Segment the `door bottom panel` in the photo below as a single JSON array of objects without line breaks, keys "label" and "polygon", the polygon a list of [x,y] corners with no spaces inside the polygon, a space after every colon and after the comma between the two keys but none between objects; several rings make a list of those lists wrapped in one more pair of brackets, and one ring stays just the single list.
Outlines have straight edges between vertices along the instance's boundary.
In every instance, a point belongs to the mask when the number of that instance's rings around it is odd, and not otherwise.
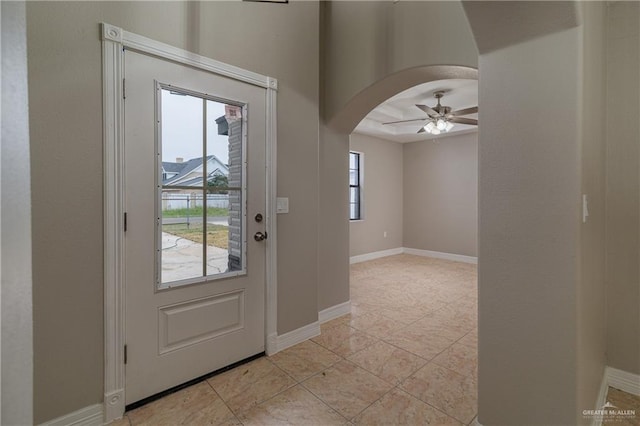
[{"label": "door bottom panel", "polygon": [[158,308],[159,334],[159,354],[163,354],[211,339],[230,332],[241,330],[244,326],[244,289],[230,293],[220,294]]}]

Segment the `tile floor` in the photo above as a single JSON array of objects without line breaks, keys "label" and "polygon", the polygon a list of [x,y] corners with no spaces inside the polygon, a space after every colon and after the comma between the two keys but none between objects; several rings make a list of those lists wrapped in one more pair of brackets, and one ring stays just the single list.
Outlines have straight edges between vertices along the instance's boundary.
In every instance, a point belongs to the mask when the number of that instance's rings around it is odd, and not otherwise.
[{"label": "tile floor", "polygon": [[261,358],[127,413],[116,425],[388,425],[414,424],[453,425],[470,424],[476,416],[477,350],[477,285],[475,265],[407,255],[399,255],[353,265],[351,269],[351,313],[321,325],[321,335],[269,357]]},{"label": "tile floor", "polygon": [[634,395],[609,386],[606,400],[612,404],[616,408],[609,408],[612,410],[635,410],[635,415],[613,417],[603,419],[603,424],[610,426],[635,426],[640,425],[640,396]]}]

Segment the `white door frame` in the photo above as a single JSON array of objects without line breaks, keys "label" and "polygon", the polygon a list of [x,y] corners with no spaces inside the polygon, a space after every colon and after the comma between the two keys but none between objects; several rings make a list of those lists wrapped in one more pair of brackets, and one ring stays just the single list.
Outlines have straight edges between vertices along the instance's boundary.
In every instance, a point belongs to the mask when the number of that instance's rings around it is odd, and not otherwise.
[{"label": "white door frame", "polygon": [[266,218],[265,222],[267,235],[266,246],[265,348],[268,354],[276,352],[277,318],[276,197],[276,98],[278,84],[276,79],[245,70],[131,33],[110,24],[102,23],[103,101],[104,233],[104,331],[105,335],[104,372],[105,389],[104,400],[104,421],[109,422],[123,416],[125,408],[125,374],[124,355],[125,333],[124,244],[124,118],[123,88],[124,66],[122,53],[124,48],[166,59],[257,86],[266,89]]}]

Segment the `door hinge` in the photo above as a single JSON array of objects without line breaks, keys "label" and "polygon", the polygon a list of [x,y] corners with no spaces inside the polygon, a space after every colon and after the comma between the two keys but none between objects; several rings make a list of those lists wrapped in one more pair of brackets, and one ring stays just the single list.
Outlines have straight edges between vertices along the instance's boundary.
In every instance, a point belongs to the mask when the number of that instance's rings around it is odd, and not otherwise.
[{"label": "door hinge", "polygon": [[127,214],[128,213],[124,212],[123,223],[124,228],[124,232],[128,231],[127,230]]},{"label": "door hinge", "polygon": [[127,346],[125,343],[124,348],[124,364],[126,365],[128,361],[128,355]]},{"label": "door hinge", "polygon": [[123,77],[122,84],[122,91],[123,99],[126,99],[126,89],[125,80]]}]

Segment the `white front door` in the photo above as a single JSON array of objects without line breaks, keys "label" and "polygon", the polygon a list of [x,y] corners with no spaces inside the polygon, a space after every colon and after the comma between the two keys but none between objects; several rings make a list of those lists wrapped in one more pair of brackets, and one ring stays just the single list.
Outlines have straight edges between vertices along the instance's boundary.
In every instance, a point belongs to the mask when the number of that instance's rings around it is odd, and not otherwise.
[{"label": "white front door", "polygon": [[265,342],[265,241],[258,241],[265,232],[265,187],[266,89],[190,67],[125,49],[124,55],[125,77],[125,201],[126,221],[125,244],[126,402],[130,404],[263,351]]}]

